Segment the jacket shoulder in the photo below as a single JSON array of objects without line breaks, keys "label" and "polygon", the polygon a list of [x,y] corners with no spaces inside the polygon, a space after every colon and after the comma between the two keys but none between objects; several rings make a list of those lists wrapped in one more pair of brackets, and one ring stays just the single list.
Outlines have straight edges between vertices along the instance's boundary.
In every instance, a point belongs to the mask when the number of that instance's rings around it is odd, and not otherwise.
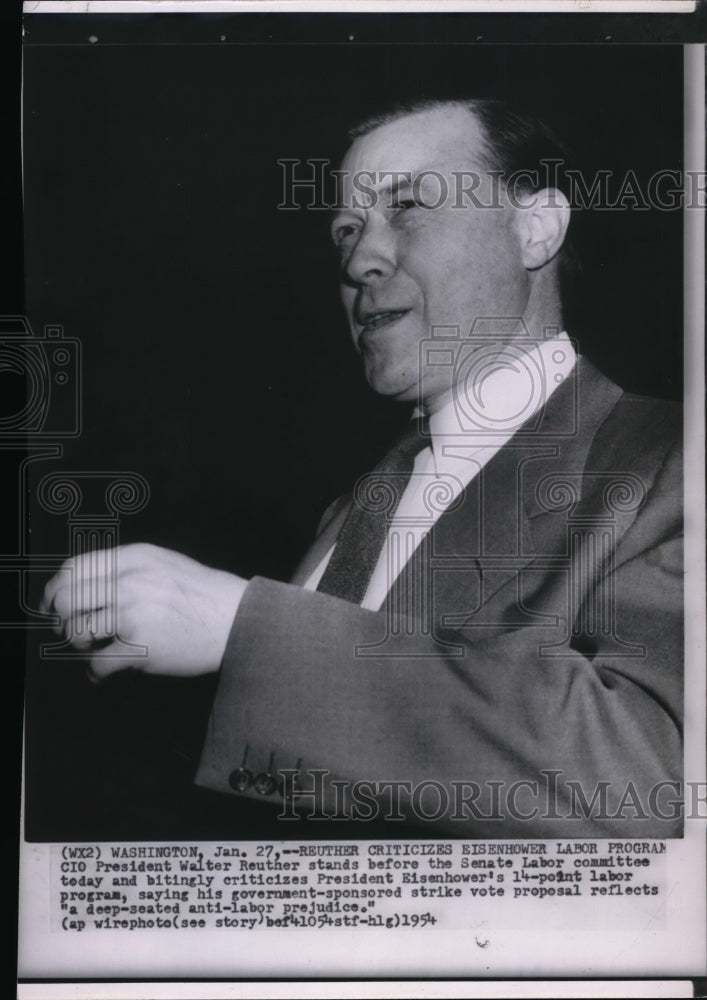
[{"label": "jacket shoulder", "polygon": [[622,460],[632,464],[638,459],[643,463],[662,462],[668,452],[680,449],[682,441],[683,417],[683,407],[678,402],[628,393],[623,393],[598,429],[593,445],[593,451],[601,450],[607,460],[620,464]]}]

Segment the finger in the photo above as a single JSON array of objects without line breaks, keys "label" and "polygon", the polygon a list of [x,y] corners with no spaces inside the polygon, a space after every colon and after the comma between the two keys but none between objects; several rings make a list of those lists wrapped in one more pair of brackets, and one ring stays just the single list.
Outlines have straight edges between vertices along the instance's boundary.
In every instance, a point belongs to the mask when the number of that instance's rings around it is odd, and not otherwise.
[{"label": "finger", "polygon": [[119,654],[119,647],[117,643],[113,643],[98,651],[90,658],[87,675],[92,682],[99,683],[109,677],[138,665],[135,657],[128,656]]},{"label": "finger", "polygon": [[[70,641],[74,644],[76,638],[85,645],[96,647],[105,647],[117,640],[139,644],[139,635],[145,613],[141,604],[126,601],[122,606],[111,604],[92,610],[86,614],[74,616],[72,622],[73,636]],[[112,649],[111,656],[117,651]]]},{"label": "finger", "polygon": [[67,618],[55,610],[43,597],[40,602],[39,609],[41,613],[51,620],[46,623],[50,626],[55,635],[60,636],[64,634],[67,622]]},{"label": "finger", "polygon": [[73,581],[76,604],[76,610],[92,607],[100,607],[106,602],[109,586],[117,580],[117,568],[114,550],[103,550],[91,550],[75,560]]},{"label": "finger", "polygon": [[161,574],[165,564],[193,562],[180,554],[145,543],[134,543],[129,545],[79,553],[68,559],[46,585],[40,604],[41,613],[50,613],[56,604],[57,594],[68,585],[72,586],[75,597],[69,606],[64,602],[61,610],[64,615],[87,610],[91,606],[99,606],[109,602],[111,596],[117,589],[119,579],[149,568]]},{"label": "finger", "polygon": [[44,613],[58,613],[65,618],[72,614],[82,612],[105,602],[108,591],[109,580],[104,577],[86,576],[72,567],[68,567],[55,576],[46,586],[41,606]]},{"label": "finger", "polygon": [[116,550],[110,549],[102,549],[88,552],[75,559],[73,564],[72,587],[73,613],[79,613],[92,608],[99,608],[105,605],[117,589],[118,576]]},{"label": "finger", "polygon": [[[119,570],[129,569],[139,563],[139,552],[144,546],[136,545],[103,549],[95,549],[75,555],[66,561],[46,585],[40,604],[43,613],[50,612],[58,591],[72,581],[77,594],[83,594],[86,589],[98,586],[99,591],[96,595],[95,604],[104,603],[99,590],[106,590],[112,581],[117,580]],[[81,599],[81,604],[84,608],[91,603],[90,596]]]},{"label": "finger", "polygon": [[103,619],[113,616],[112,605],[104,605],[100,608],[90,605],[85,608],[80,600],[77,608],[71,588],[64,588],[56,594],[55,605],[52,610],[58,618],[51,627],[56,635],[62,635],[70,641],[90,633],[98,621],[95,616],[100,612]]},{"label": "finger", "polygon": [[60,570],[51,578],[45,586],[43,594],[40,603],[40,610],[44,613],[51,613],[56,595],[58,591],[69,583],[71,579],[70,572],[66,563]]},{"label": "finger", "polygon": [[73,586],[64,586],[57,592],[49,612],[59,615],[63,621],[82,615],[88,615],[90,612],[106,606],[108,596],[103,588],[96,587],[94,592],[89,592],[89,588],[85,588],[85,592],[75,592]]},{"label": "finger", "polygon": [[105,607],[72,616],[68,621],[65,634],[68,641],[78,650],[84,650],[105,646],[116,638],[115,617],[114,609]]},{"label": "finger", "polygon": [[70,627],[70,620],[74,612],[74,602],[72,596],[72,588],[70,578],[66,576],[61,582],[52,594],[48,585],[45,590],[45,594],[40,604],[40,609],[43,614],[53,617],[52,628],[53,632],[58,635],[65,635]]}]

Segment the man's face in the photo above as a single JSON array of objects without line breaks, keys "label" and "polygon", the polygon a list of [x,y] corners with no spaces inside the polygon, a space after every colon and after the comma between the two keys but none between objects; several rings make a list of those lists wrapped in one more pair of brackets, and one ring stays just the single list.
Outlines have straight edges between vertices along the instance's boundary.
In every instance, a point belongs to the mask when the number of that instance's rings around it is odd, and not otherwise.
[{"label": "man's face", "polygon": [[[477,317],[522,317],[529,295],[528,273],[522,263],[516,214],[484,167],[482,130],[472,115],[463,108],[449,107],[416,113],[383,126],[355,140],[342,163],[342,207],[333,220],[332,233],[343,263],[341,291],[354,342],[363,360],[367,380],[376,392],[404,401],[422,400],[430,411],[452,386],[454,377],[451,367],[420,364],[420,343],[432,336],[432,326],[458,326],[465,337]],[[468,187],[470,170],[482,178],[473,195],[481,205],[499,204],[504,207],[478,208],[468,196],[457,197],[460,183]],[[413,181],[426,171],[437,171],[444,183],[430,173],[415,186],[396,174],[407,173]],[[360,190],[362,184],[375,190],[375,196],[367,200]],[[447,197],[439,207],[431,207],[440,200],[446,186]],[[466,175],[466,180],[455,179],[453,171]]]}]

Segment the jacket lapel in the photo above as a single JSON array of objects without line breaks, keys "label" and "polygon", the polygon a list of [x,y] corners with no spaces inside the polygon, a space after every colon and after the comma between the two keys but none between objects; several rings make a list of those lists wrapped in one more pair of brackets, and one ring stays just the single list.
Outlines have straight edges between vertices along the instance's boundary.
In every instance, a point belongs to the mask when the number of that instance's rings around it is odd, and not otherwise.
[{"label": "jacket lapel", "polygon": [[351,504],[351,495],[345,495],[332,503],[323,516],[317,536],[297,567],[290,581],[294,585],[303,586],[307,581],[329,550],[335,543]]},{"label": "jacket lapel", "polygon": [[[440,516],[416,557],[409,561],[391,588],[390,601],[399,608],[409,605],[406,595],[420,590],[420,573],[424,573],[438,627],[462,627],[467,623],[494,625],[503,605],[503,625],[525,623],[528,614],[519,606],[519,576],[544,556],[556,556],[566,549],[567,518],[565,509],[548,509],[548,490],[562,490],[562,483],[571,483],[577,499],[581,499],[582,473],[596,431],[623,393],[582,356],[566,381],[554,392],[541,412],[524,425],[465,488],[461,502]],[[302,587],[336,541],[352,501],[347,495],[332,504],[322,521],[323,526],[290,581]],[[503,593],[504,601],[492,600]]]},{"label": "jacket lapel", "polygon": [[[569,481],[581,499],[582,474],[595,433],[623,392],[582,357],[564,384],[555,391],[542,411],[519,430],[466,487],[461,505],[441,515],[431,532],[427,571],[437,627],[493,626],[506,627],[538,622],[521,606],[521,573],[546,557],[560,556],[566,551],[567,511],[548,503],[547,491],[562,489],[562,484]],[[393,588],[410,587],[409,572],[425,572],[425,567],[408,566]]]}]

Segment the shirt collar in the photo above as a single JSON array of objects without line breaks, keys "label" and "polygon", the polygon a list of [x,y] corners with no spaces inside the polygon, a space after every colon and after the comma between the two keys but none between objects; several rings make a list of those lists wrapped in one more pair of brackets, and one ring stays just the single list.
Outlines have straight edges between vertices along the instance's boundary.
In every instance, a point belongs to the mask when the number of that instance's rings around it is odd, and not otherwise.
[{"label": "shirt collar", "polygon": [[[430,415],[430,436],[435,466],[438,474],[444,473],[450,447],[464,447],[468,455],[481,448],[499,448],[509,440],[521,426],[543,407],[552,394],[565,379],[576,363],[577,355],[568,334],[564,331],[535,345],[529,351],[520,341],[505,345],[496,355],[483,362],[483,371],[478,378],[473,378],[473,367],[481,367],[477,360],[467,366],[468,377],[460,379],[442,406]],[[464,356],[460,353],[458,362],[464,365]]]}]

